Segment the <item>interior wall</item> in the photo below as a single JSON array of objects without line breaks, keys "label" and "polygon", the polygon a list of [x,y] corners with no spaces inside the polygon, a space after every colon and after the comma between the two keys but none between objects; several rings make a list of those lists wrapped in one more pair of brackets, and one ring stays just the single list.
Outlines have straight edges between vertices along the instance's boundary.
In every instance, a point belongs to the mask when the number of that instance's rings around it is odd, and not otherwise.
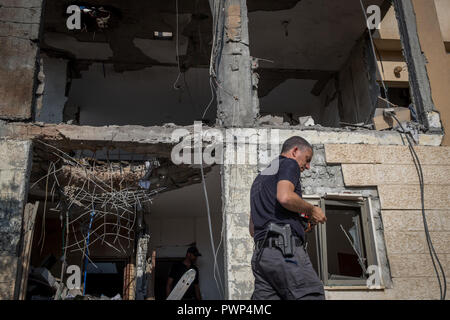
[{"label": "interior wall", "polygon": [[[365,20],[361,10],[359,1],[347,1],[350,3],[344,5],[341,1],[319,0],[311,1],[301,0],[292,9],[272,11],[255,11],[249,13],[250,48],[253,55],[261,58],[273,60],[273,63],[265,64],[271,68],[280,68],[318,70],[329,70],[334,71],[344,64],[351,51],[356,39],[360,38],[365,26]],[[373,4],[381,5],[382,1],[371,0],[366,1],[366,5]]]},{"label": "interior wall", "polygon": [[321,125],[328,127],[340,127],[339,101],[339,89],[337,86],[337,82],[335,78],[331,78],[328,82],[321,93],[319,97],[321,101],[321,104],[319,120]]},{"label": "interior wall", "polygon": [[[179,73],[177,67],[156,66],[136,71],[128,71],[121,73],[115,72],[113,65],[97,63],[90,65],[87,70],[81,71],[81,77],[72,79],[68,97],[65,96],[67,77],[67,60],[53,58],[43,55],[45,79],[44,100],[42,109],[36,111],[36,120],[48,123],[59,123],[63,121],[63,114],[65,103],[67,109],[79,110],[79,124],[96,126],[111,125],[161,125],[165,123],[174,123],[180,125],[189,125],[202,118],[203,113],[211,98],[211,92],[209,87],[208,72],[207,68],[192,68],[180,75],[177,85],[181,87],[177,90],[174,85]],[[212,105],[207,114],[207,119],[214,123],[216,107]]]},{"label": "interior wall", "polygon": [[[196,120],[201,119],[203,112],[211,98],[207,69],[195,68],[189,69],[185,74],[186,83],[183,82],[184,76],[180,75],[179,83],[185,87],[178,90],[174,89],[174,84],[178,76],[178,69],[174,67],[165,67],[157,66],[137,71],[132,71],[120,73],[115,73],[111,65],[94,64],[87,70],[82,72],[82,78],[73,80],[68,103],[80,107],[80,125],[87,125],[161,125],[165,123],[174,123],[180,125],[190,125]],[[208,115],[214,115],[212,107]]]},{"label": "interior wall", "polygon": [[[154,199],[150,209],[150,214],[145,216],[146,222],[150,229],[151,249],[156,251],[156,258],[184,258],[189,244],[196,242],[198,248],[202,255],[197,261],[199,272],[200,289],[203,299],[223,299],[223,296],[218,289],[213,275],[214,259],[210,242],[210,237],[206,207],[201,183],[157,195]],[[206,177],[206,183],[210,208],[213,236],[216,248],[220,242],[222,223],[221,179],[220,169],[217,165]],[[220,271],[220,280],[224,283],[223,274],[224,266],[223,251],[221,248],[217,256],[217,264]]]},{"label": "interior wall", "polygon": [[288,79],[274,89],[266,96],[260,99],[260,113],[269,113],[273,115],[281,115],[287,113],[292,113],[295,120],[302,116],[312,116],[316,122],[320,122],[320,113],[321,103],[320,98],[311,94],[311,90],[317,81],[311,80]]},{"label": "interior wall", "polygon": [[43,103],[41,109],[37,109],[35,113],[35,121],[47,123],[59,123],[63,122],[63,111],[67,98],[65,94],[67,78],[67,60],[63,59],[53,58],[45,54],[41,54],[44,68],[45,80],[43,99]]},{"label": "interior wall", "polygon": [[367,41],[363,37],[355,46],[347,62],[339,72],[339,89],[341,102],[340,103],[340,118],[342,122],[353,123],[357,123],[361,122],[368,123],[370,122],[377,105],[377,99],[380,94],[380,88],[376,81],[376,63]]}]

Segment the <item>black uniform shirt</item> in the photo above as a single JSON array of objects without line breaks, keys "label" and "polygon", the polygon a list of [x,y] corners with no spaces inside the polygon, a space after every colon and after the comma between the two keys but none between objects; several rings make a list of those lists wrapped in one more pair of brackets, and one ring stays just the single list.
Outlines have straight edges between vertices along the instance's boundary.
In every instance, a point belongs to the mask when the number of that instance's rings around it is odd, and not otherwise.
[{"label": "black uniform shirt", "polygon": [[300,180],[300,168],[297,162],[293,159],[287,158],[283,156],[279,156],[275,161],[279,160],[279,168],[274,174],[268,175],[263,175],[277,166],[272,162],[270,166],[257,176],[251,188],[251,215],[254,226],[254,241],[264,240],[267,228],[270,222],[282,225],[290,224],[293,235],[298,237],[304,240],[304,229],[298,212],[293,212],[286,209],[277,201],[277,183],[282,180],[289,180],[295,187],[295,191],[300,197],[302,196]]}]

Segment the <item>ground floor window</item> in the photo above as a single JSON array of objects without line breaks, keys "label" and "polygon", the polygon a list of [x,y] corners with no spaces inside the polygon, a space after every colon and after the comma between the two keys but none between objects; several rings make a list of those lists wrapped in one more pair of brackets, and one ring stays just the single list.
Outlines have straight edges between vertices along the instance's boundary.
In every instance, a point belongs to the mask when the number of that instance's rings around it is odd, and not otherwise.
[{"label": "ground floor window", "polygon": [[327,223],[316,227],[313,231],[307,234],[307,248],[312,264],[325,286],[357,286],[366,285],[367,275],[367,268],[371,265],[376,265],[376,255],[374,247],[373,234],[371,227],[370,217],[369,200],[364,198],[360,200],[332,200],[323,198],[309,201],[316,205],[320,205],[327,217]]}]

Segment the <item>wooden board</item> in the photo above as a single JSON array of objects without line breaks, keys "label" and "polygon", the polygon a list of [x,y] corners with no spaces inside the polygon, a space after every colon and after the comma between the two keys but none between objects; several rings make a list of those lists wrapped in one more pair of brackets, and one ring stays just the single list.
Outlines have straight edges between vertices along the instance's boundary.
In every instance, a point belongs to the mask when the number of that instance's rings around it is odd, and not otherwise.
[{"label": "wooden board", "polygon": [[[383,112],[383,108],[377,108],[373,119],[374,126],[376,130],[381,130],[394,127],[398,125],[398,123],[391,117],[384,117]],[[395,110],[396,116],[400,122],[406,122],[411,120],[411,114],[409,108],[397,107],[396,108],[392,108]]]},{"label": "wooden board", "polygon": [[146,272],[147,274],[147,282],[148,280],[147,289],[147,296],[146,300],[155,300],[155,278],[156,258],[156,250],[153,250],[152,253],[151,257],[151,261],[148,265],[148,268]]},{"label": "wooden board", "polygon": [[18,300],[25,300],[26,296],[28,279],[30,260],[32,246],[34,233],[34,228],[36,217],[37,212],[39,205],[39,201],[34,204],[28,203],[25,207],[22,227],[23,233],[23,240],[22,253],[20,259],[21,262],[19,266],[18,274],[19,278],[17,283],[20,284],[18,295]]}]

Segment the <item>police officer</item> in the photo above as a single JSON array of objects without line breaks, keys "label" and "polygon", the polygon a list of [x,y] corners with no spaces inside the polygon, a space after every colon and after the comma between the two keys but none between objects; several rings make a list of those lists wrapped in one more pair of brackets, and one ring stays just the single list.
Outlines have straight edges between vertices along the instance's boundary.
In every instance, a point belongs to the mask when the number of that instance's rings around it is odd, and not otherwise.
[{"label": "police officer", "polygon": [[[321,300],[325,299],[323,286],[311,264],[309,257],[304,247],[305,234],[304,224],[299,214],[307,214],[312,224],[323,223],[327,220],[321,209],[310,204],[302,199],[300,180],[300,173],[310,168],[310,163],[313,156],[312,146],[303,138],[295,136],[288,139],[283,145],[281,155],[271,163],[272,164],[256,177],[251,188],[251,212],[249,228],[255,243],[255,249],[252,259],[252,268],[255,279],[254,292],[252,296],[253,300],[307,300],[314,299]],[[279,233],[274,233],[270,230],[280,230],[280,226],[293,235],[283,240]],[[291,254],[287,254],[285,248],[292,247]]]}]

